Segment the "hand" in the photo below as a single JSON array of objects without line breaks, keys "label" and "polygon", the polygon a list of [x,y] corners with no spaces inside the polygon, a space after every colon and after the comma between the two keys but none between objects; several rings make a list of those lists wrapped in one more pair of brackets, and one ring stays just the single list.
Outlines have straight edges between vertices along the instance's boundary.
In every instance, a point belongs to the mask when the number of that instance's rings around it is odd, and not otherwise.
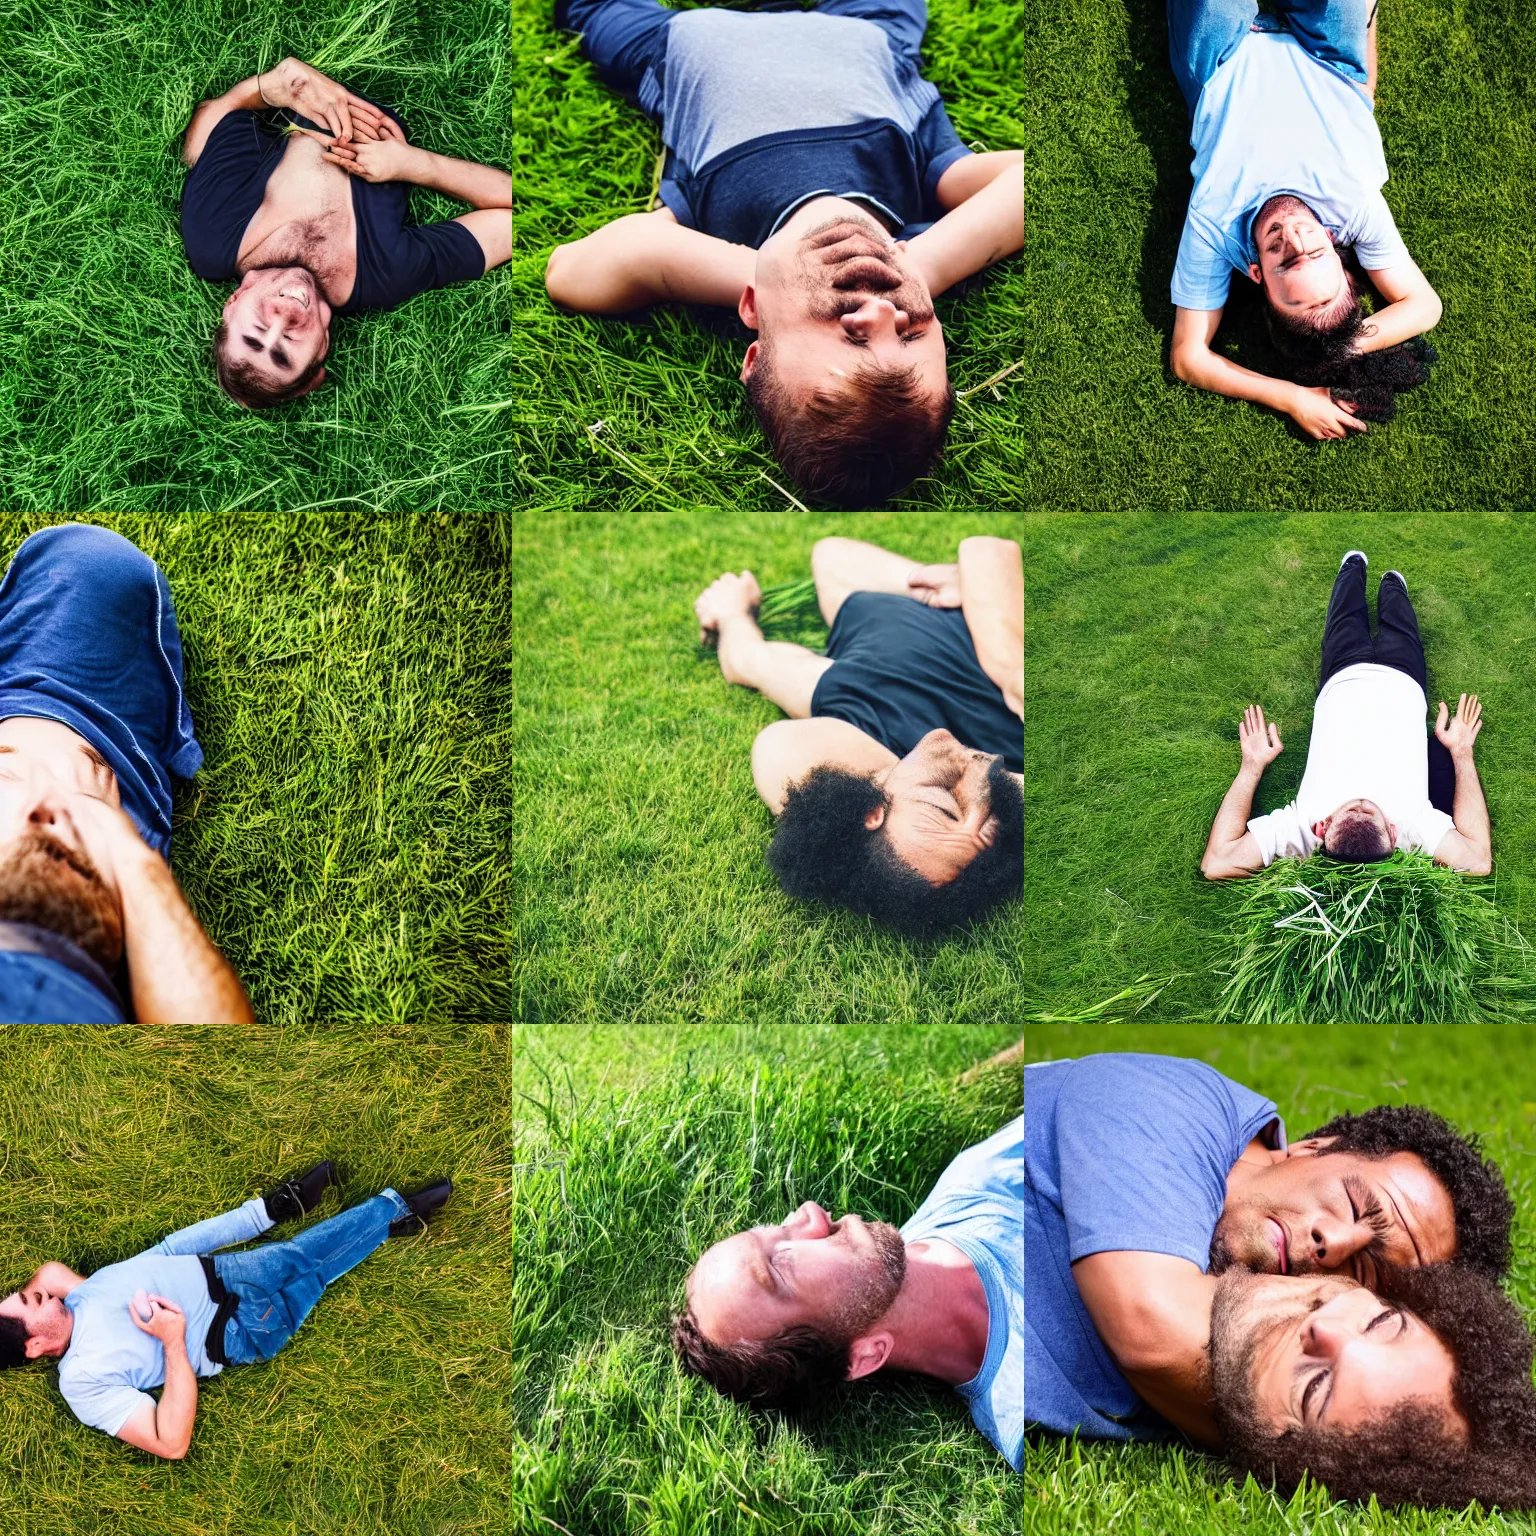
[{"label": "hand", "polygon": [[1262,707],[1255,705],[1247,708],[1239,730],[1239,736],[1243,766],[1260,772],[1284,750],[1276,724],[1266,722]]},{"label": "hand", "polygon": [[140,1330],[156,1338],[168,1349],[177,1346],[185,1347],[186,1318],[181,1309],[165,1297],[152,1293],[148,1298],[152,1314],[147,1322],[142,1319],[130,1303],[128,1309],[131,1319]]},{"label": "hand", "polygon": [[1475,741],[1482,727],[1481,708],[1477,695],[1460,694],[1456,715],[1448,720],[1448,709],[1445,701],[1440,701],[1435,730],[1436,737],[1448,750],[1455,759],[1468,759],[1472,757]]},{"label": "hand", "polygon": [[925,565],[908,577],[909,595],[932,608],[958,608],[962,604],[958,563]]},{"label": "hand", "polygon": [[323,156],[326,160],[341,167],[351,175],[371,183],[392,182],[414,182],[418,180],[422,152],[391,135],[372,142],[360,141],[350,145],[337,142],[330,145]]},{"label": "hand", "polygon": [[70,817],[86,850],[105,883],[113,890],[120,890],[122,876],[134,859],[146,857],[159,859],[159,855],[145,843],[131,819],[121,809],[98,797],[81,794],[70,797],[69,806]]},{"label": "hand", "polygon": [[325,126],[337,141],[350,142],[354,136],[354,124],[365,123],[377,132],[386,118],[379,110],[305,63],[291,57],[282,61],[275,69],[257,77],[260,94],[272,106],[291,109]]},{"label": "hand", "polygon": [[1346,438],[1351,431],[1366,432],[1367,425],[1351,413],[1352,408],[1334,402],[1327,387],[1310,388],[1297,386],[1287,412],[1312,438],[1320,440]]},{"label": "hand", "polygon": [[705,644],[717,639],[720,625],[727,619],[755,613],[761,601],[761,590],[753,573],[746,569],[738,575],[730,572],[724,573],[703,592],[693,605],[700,625],[700,641]]}]

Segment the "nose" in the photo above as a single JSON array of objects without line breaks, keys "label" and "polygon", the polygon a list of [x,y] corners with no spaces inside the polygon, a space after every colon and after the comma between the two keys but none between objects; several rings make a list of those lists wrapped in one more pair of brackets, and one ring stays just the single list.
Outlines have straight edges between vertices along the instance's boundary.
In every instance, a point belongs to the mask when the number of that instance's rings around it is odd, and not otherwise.
[{"label": "nose", "polygon": [[899,309],[887,298],[870,298],[859,309],[841,317],[842,326],[850,334],[868,340],[884,335],[902,336],[909,327],[909,317],[906,311]]},{"label": "nose", "polygon": [[65,798],[60,788],[49,775],[34,780],[29,789],[25,810],[26,821],[32,827],[40,830],[54,828],[65,818]]},{"label": "nose", "polygon": [[1347,1319],[1324,1306],[1310,1315],[1302,1331],[1301,1342],[1305,1354],[1318,1359],[1334,1360],[1356,1332]]},{"label": "nose", "polygon": [[831,1220],[829,1213],[815,1201],[806,1201],[798,1208],[787,1225],[793,1225],[800,1229],[797,1235],[809,1238],[824,1238],[830,1234]]},{"label": "nose", "polygon": [[1374,1237],[1374,1230],[1362,1223],[1345,1223],[1324,1215],[1313,1220],[1309,1234],[1312,1255],[1319,1268],[1333,1270],[1341,1269],[1356,1254],[1368,1246]]},{"label": "nose", "polygon": [[1304,243],[1296,226],[1292,225],[1285,228],[1283,239],[1287,252],[1301,252],[1304,248]]}]

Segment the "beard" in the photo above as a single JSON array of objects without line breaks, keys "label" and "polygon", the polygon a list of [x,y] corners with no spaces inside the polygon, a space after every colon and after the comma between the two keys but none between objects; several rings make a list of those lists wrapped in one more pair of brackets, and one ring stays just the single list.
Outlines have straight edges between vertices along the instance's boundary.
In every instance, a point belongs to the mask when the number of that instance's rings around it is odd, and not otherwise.
[{"label": "beard", "polygon": [[988,774],[989,810],[999,823],[994,845],[1011,852],[1016,848],[1021,862],[1023,855],[1023,826],[1024,806],[1022,790],[1007,769],[1003,759],[1000,755],[992,764]]},{"label": "beard", "polygon": [[887,1223],[876,1221],[865,1224],[874,1244],[874,1254],[871,1260],[846,1287],[826,1320],[826,1331],[838,1345],[845,1345],[869,1330],[889,1311],[904,1283],[907,1265],[906,1246],[898,1229]]},{"label": "beard", "polygon": [[802,235],[797,252],[796,281],[805,297],[809,314],[816,320],[836,320],[859,309],[872,298],[885,299],[907,314],[912,327],[929,324],[933,318],[933,303],[925,285],[907,269],[889,234],[872,219],[843,215]]}]

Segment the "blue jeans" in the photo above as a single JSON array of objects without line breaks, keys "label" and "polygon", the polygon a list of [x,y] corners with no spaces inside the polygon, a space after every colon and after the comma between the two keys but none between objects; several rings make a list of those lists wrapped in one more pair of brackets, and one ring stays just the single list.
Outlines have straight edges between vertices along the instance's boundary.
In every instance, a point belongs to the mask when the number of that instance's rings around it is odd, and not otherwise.
[{"label": "blue jeans", "polygon": [[1271,0],[1279,16],[1259,15],[1257,0],[1168,0],[1167,14],[1172,67],[1192,114],[1205,83],[1233,56],[1249,32],[1289,30],[1307,52],[1357,85],[1366,84],[1366,38],[1376,0]]},{"label": "blue jeans", "polygon": [[239,1303],[224,1328],[223,1351],[226,1364],[236,1365],[273,1358],[293,1336],[328,1285],[353,1268],[387,1240],[390,1223],[410,1212],[405,1200],[391,1188],[302,1232],[291,1240],[266,1244],[237,1254],[217,1255],[211,1261],[216,1276]]},{"label": "blue jeans", "polygon": [[[582,49],[605,84],[634,101],[648,115],[660,121],[668,26],[677,12],[655,0],[556,0],[555,24],[581,34]],[[819,0],[814,9],[824,13],[871,21],[885,29],[895,47],[917,60],[927,23],[927,0]]]}]

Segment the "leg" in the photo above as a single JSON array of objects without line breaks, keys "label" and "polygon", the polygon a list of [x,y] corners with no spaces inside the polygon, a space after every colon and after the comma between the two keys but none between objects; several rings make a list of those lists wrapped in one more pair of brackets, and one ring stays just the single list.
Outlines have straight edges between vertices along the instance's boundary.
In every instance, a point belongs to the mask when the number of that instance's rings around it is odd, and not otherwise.
[{"label": "leg", "polygon": [[1377,600],[1378,628],[1375,659],[1380,663],[1408,673],[1427,691],[1427,670],[1422,640],[1406,586],[1397,572],[1386,572],[1379,583]]},{"label": "leg", "polygon": [[873,544],[849,538],[833,536],[821,539],[813,548],[811,562],[820,610],[827,625],[832,626],[845,599],[854,591],[871,591],[909,595],[908,578],[923,568],[922,564],[893,553]]},{"label": "leg", "polygon": [[1368,56],[1374,40],[1369,36],[1373,0],[1275,0],[1275,8],[1284,18],[1287,27],[1308,52],[1357,84],[1365,85],[1371,77]]},{"label": "leg", "polygon": [[675,13],[657,0],[555,0],[554,19],[557,27],[581,33],[582,49],[606,85],[640,105],[649,115],[660,118],[661,100],[658,78],[665,59],[667,28]]},{"label": "leg", "polygon": [[1236,51],[1248,33],[1258,11],[1257,0],[1168,0],[1167,13],[1171,64],[1192,115],[1205,83]]},{"label": "leg", "polygon": [[1370,633],[1366,586],[1366,561],[1353,553],[1342,565],[1335,581],[1330,599],[1322,645],[1322,660],[1319,691],[1332,675],[1346,666],[1377,659]]},{"label": "leg", "polygon": [[165,1255],[203,1255],[260,1237],[274,1225],[267,1211],[263,1197],[257,1196],[232,1211],[205,1220],[171,1234],[147,1252]]}]

